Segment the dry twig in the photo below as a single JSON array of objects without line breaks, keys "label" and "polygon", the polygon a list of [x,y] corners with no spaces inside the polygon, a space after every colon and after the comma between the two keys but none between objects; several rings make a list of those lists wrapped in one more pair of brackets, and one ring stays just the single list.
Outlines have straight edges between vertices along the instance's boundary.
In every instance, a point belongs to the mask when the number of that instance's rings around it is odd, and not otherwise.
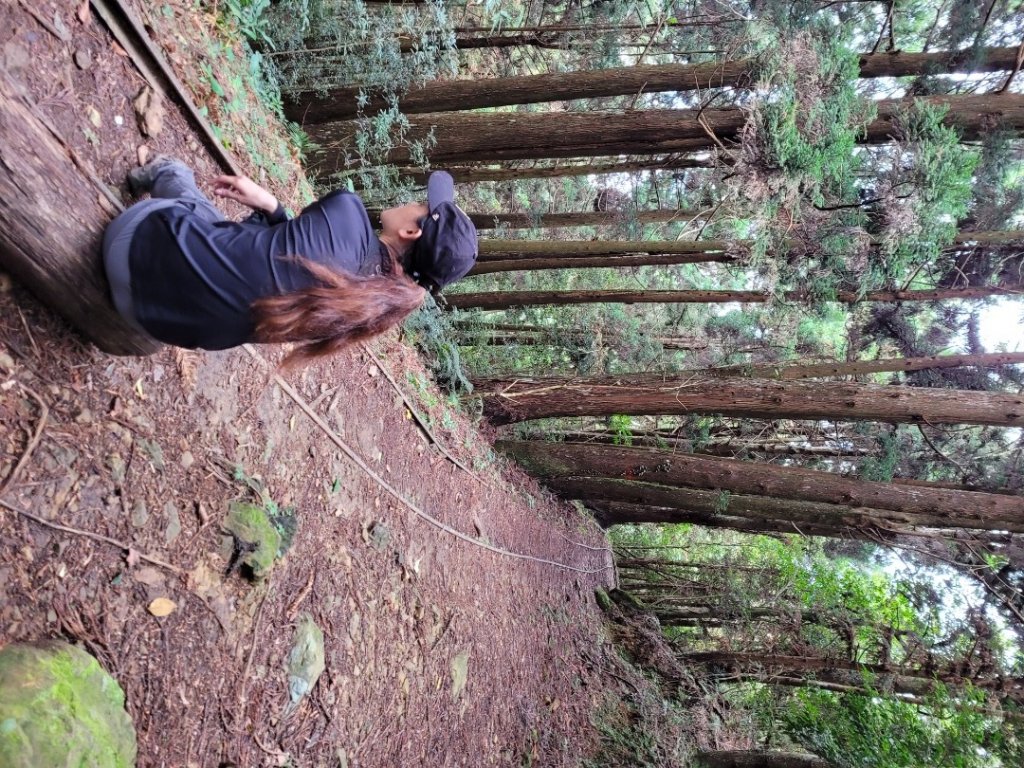
[{"label": "dry twig", "polygon": [[180,568],[158,559],[139,552],[126,543],[100,534],[54,523],[13,505],[0,499],[0,506],[10,511],[45,527],[95,540],[109,544],[137,557],[138,559],[168,570],[180,576],[184,576],[185,572]]},{"label": "dry twig", "polygon": [[4,493],[13,483],[19,473],[26,464],[39,443],[48,420],[49,410],[42,398],[32,389],[19,382],[18,385],[22,390],[36,401],[40,409],[40,416],[35,431],[28,444],[25,451],[6,479],[0,485],[0,496]]}]

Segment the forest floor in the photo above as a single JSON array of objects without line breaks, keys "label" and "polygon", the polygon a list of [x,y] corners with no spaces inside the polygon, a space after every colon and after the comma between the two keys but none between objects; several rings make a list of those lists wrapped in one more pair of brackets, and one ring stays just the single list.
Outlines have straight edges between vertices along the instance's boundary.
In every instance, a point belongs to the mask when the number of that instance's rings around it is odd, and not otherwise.
[{"label": "forest floor", "polygon": [[[433,388],[417,355],[394,336],[278,378],[279,350],[264,348],[205,354],[166,349],[148,358],[113,358],[88,346],[56,315],[0,274],[0,644],[58,637],[83,645],[122,684],[139,739],[139,766],[254,766],[577,765],[597,747],[594,718],[640,682],[604,673],[617,663],[593,595],[614,580],[607,541],[590,518],[549,498],[519,471],[496,459],[472,422]],[[192,164],[205,191],[218,169],[175,104],[167,104],[162,129],[149,139],[141,135],[131,103],[145,82],[85,3],[19,2],[0,8],[0,49],[5,67],[101,180],[128,200],[123,181],[144,144],[150,153],[170,153]],[[230,502],[251,501],[298,523],[290,548],[266,578],[253,582],[229,566],[234,542],[222,527]],[[134,4],[174,64],[201,61],[196,34],[208,23],[186,3]],[[326,671],[290,716],[286,661],[301,615],[310,614],[325,635]],[[280,179],[262,177],[237,142],[236,157],[296,210],[302,181],[297,165]],[[455,465],[424,435],[398,388],[415,391],[438,439],[466,468]],[[157,617],[149,609],[159,597],[174,602],[169,616]],[[344,453],[338,442],[351,447],[362,467]]]}]

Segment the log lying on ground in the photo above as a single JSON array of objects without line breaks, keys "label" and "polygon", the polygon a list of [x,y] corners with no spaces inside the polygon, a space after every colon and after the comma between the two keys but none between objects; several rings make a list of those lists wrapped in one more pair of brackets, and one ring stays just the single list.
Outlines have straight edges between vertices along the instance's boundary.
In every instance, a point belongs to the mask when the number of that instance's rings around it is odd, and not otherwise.
[{"label": "log lying on ground", "polygon": [[63,316],[102,351],[119,355],[141,355],[153,353],[160,346],[137,332],[119,316],[109,298],[107,281],[102,267],[101,246],[103,229],[117,211],[89,176],[74,163],[70,150],[48,128],[44,121],[21,94],[21,87],[4,71],[0,71],[0,222],[0,267],[32,291],[43,303]]}]

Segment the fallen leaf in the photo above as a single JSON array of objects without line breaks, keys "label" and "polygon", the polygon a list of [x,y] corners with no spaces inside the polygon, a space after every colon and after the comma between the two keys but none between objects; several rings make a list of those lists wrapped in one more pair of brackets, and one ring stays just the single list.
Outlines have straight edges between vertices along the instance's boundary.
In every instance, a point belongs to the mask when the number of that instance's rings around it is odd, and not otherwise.
[{"label": "fallen leaf", "polygon": [[155,599],[149,604],[148,609],[153,616],[160,617],[164,617],[170,615],[177,607],[174,602],[166,598],[161,597]]},{"label": "fallen leaf", "polygon": [[458,699],[461,695],[467,682],[468,674],[468,663],[470,654],[468,650],[464,650],[454,657],[451,663],[452,687],[451,691],[453,699]]},{"label": "fallen leaf", "polygon": [[72,36],[70,31],[67,27],[62,18],[60,12],[54,12],[52,20],[52,24],[57,36],[62,42],[66,42],[70,41]]},{"label": "fallen leaf", "polygon": [[91,21],[90,4],[90,0],[81,0],[77,12],[77,17],[80,23],[87,26]]},{"label": "fallen leaf", "polygon": [[216,591],[219,584],[219,580],[214,571],[203,562],[201,562],[194,568],[188,572],[189,587],[198,594],[205,597]]},{"label": "fallen leaf", "polygon": [[139,569],[132,574],[133,579],[138,582],[151,586],[155,586],[164,583],[165,579],[163,574],[157,569],[153,567],[145,567]]}]

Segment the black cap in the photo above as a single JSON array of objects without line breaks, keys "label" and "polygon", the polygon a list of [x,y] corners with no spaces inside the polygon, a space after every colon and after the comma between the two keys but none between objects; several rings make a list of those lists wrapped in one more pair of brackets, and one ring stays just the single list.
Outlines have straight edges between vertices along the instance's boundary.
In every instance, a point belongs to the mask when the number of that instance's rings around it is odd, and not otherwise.
[{"label": "black cap", "polygon": [[450,174],[442,171],[435,171],[429,175],[427,186],[427,203],[429,214],[421,222],[422,234],[413,247],[411,255],[411,276],[419,283],[429,288],[441,288],[465,276],[475,264],[478,254],[477,231],[469,216],[454,203],[454,182]]}]

